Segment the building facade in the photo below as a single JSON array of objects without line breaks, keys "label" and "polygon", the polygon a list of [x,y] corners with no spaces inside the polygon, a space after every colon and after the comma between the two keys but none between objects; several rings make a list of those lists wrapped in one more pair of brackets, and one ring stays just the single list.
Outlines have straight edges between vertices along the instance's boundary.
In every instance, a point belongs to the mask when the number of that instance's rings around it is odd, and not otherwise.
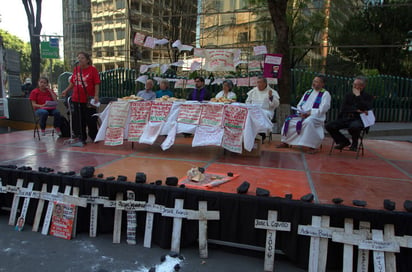
[{"label": "building facade", "polygon": [[76,60],[77,51],[92,52],[93,63],[99,71],[104,71],[117,68],[138,68],[140,64],[165,63],[171,63],[177,58],[175,50],[172,49],[171,44],[159,45],[153,49],[146,47],[135,45],[133,41],[135,34],[139,33],[159,39],[167,38],[172,42],[177,39],[181,40],[184,44],[194,44],[195,40],[196,10],[197,3],[189,0],[179,0],[173,1],[163,0],[63,0],[64,38],[65,60],[70,64]]},{"label": "building facade", "polygon": [[91,13],[91,0],[84,0],[80,1],[76,0],[62,0],[63,14],[63,24],[64,46],[64,59],[66,68],[71,67],[77,59],[77,53],[81,51],[88,52],[88,53],[92,52],[92,36]]}]

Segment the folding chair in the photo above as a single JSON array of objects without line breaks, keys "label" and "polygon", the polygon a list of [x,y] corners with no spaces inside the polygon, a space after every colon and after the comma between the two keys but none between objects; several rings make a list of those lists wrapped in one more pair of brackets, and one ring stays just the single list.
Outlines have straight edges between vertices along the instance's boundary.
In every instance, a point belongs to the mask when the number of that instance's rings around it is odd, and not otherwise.
[{"label": "folding chair", "polygon": [[[368,134],[370,127],[365,127],[367,128],[362,128],[359,136],[357,148],[356,153],[356,159],[360,158],[359,157],[360,151],[362,154],[362,158],[364,155],[364,145],[363,141],[366,135],[367,134]],[[333,150],[334,150],[335,142],[333,139],[332,142],[331,148],[329,152],[329,155],[331,155]],[[343,149],[339,151],[341,152],[346,149]]]},{"label": "folding chair", "polygon": [[[30,100],[30,104],[32,108],[33,118],[34,124],[33,137],[36,138],[36,133],[37,135],[38,140],[40,140],[40,121],[40,117],[35,114],[35,111]],[[52,129],[51,133],[53,137],[54,135],[54,129]],[[49,114],[49,116],[53,117],[54,119],[54,116]]]}]

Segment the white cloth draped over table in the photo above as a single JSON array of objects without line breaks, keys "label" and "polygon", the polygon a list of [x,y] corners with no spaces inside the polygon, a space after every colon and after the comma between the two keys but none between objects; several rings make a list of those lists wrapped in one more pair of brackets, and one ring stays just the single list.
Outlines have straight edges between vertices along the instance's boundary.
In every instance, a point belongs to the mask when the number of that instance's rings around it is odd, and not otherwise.
[{"label": "white cloth draped over table", "polygon": [[[323,94],[319,108],[315,109],[314,110],[313,105],[320,91],[313,91],[310,95],[305,103],[302,105],[301,109],[305,112],[310,111],[310,116],[303,120],[302,124],[302,128],[299,135],[296,130],[296,123],[302,119],[299,117],[295,117],[290,120],[289,123],[287,134],[288,135],[284,136],[284,131],[285,125],[284,123],[281,132],[282,134],[281,141],[290,145],[299,146],[304,146],[312,148],[319,148],[324,137],[324,123],[326,118],[326,114],[330,107],[331,97],[328,91]],[[298,106],[302,104],[304,97],[303,95],[301,99],[298,104]]]},{"label": "white cloth draped over table", "polygon": [[[265,112],[261,109],[259,105],[238,103],[233,103],[224,106],[238,106],[248,108],[248,113],[245,121],[245,125],[243,131],[243,145],[245,150],[250,151],[253,149],[255,138],[258,133],[265,132],[272,129],[272,123]],[[197,125],[177,123],[177,119],[180,107],[183,103],[194,104],[202,104],[202,103],[191,101],[184,102],[174,102],[171,108],[170,112],[161,129],[159,135],[168,135],[161,147],[164,150],[170,147],[174,142],[174,138],[177,133],[195,133],[198,126]],[[110,103],[99,116],[102,122],[95,140],[96,142],[105,140],[105,135],[108,124],[109,114],[111,105]],[[124,126],[124,134],[126,139],[128,133],[128,125]],[[129,115],[126,124],[130,124],[130,113]]]}]

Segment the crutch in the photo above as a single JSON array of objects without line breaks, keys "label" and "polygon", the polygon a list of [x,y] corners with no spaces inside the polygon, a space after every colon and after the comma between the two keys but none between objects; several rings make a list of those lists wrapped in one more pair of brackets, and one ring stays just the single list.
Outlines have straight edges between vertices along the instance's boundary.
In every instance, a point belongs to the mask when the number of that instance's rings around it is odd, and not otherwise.
[{"label": "crutch", "polygon": [[69,96],[67,100],[68,109],[69,113],[68,115],[69,119],[70,135],[70,139],[64,141],[64,144],[71,144],[75,142],[75,138],[74,140],[73,135],[72,118],[73,110],[71,106],[71,96]]}]

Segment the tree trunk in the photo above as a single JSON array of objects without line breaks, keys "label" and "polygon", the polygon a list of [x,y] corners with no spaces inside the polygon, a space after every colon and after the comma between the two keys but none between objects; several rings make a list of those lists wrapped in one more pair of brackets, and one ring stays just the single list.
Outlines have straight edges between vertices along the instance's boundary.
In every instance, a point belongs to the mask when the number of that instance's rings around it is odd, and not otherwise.
[{"label": "tree trunk", "polygon": [[30,38],[31,50],[31,73],[32,82],[33,86],[37,86],[37,83],[40,76],[40,65],[41,61],[40,54],[40,35],[42,27],[41,20],[41,8],[42,0],[35,0],[36,4],[36,14],[33,7],[32,0],[22,0],[23,5],[24,5],[28,21],[28,25]]},{"label": "tree trunk", "polygon": [[290,67],[289,35],[289,26],[288,26],[286,13],[287,9],[287,4],[288,0],[267,0],[272,22],[274,26],[276,34],[276,53],[283,54],[282,63],[282,77],[278,79],[278,83],[280,99],[280,105],[276,112],[276,119],[278,128],[278,132],[279,131],[285,119],[290,113],[290,100],[291,102],[290,81],[291,74]]}]

